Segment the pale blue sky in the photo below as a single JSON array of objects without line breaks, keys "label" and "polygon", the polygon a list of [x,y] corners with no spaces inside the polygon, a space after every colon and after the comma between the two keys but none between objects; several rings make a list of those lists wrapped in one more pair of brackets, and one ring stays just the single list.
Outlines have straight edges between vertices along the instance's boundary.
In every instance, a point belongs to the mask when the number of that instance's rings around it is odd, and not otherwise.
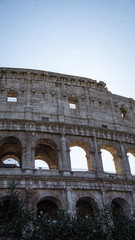
[{"label": "pale blue sky", "polygon": [[87,77],[106,82],[108,88],[111,92],[129,97],[135,98],[135,93],[134,89],[135,83],[135,0],[0,0],[0,67],[13,67],[38,69]]}]

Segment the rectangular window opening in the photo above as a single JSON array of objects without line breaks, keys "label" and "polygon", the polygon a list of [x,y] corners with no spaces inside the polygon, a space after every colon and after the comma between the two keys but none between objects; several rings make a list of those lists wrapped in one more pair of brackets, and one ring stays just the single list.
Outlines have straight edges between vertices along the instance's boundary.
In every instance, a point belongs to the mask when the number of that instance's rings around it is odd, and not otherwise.
[{"label": "rectangular window opening", "polygon": [[77,100],[75,99],[69,99],[69,105],[70,109],[77,109],[78,104],[77,106]]},{"label": "rectangular window opening", "polygon": [[102,127],[107,129],[107,125],[104,125],[103,123]]},{"label": "rectangular window opening", "polygon": [[17,94],[15,93],[8,93],[7,100],[7,102],[17,102]]},{"label": "rectangular window opening", "polygon": [[69,103],[70,110],[71,109],[76,109],[76,103]]},{"label": "rectangular window opening", "polygon": [[17,98],[15,97],[8,97],[7,100],[9,102],[17,102]]}]

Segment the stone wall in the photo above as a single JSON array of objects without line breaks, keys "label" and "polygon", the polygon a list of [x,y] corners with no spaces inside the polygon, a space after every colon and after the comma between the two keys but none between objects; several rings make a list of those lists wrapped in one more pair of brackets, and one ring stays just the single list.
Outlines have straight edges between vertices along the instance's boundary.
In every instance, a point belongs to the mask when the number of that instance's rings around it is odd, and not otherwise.
[{"label": "stone wall", "polygon": [[[132,98],[127,98],[113,94],[108,90],[104,82],[80,77],[42,71],[21,69],[0,68],[0,158],[1,162],[0,173],[0,182],[1,184],[0,195],[5,197],[10,182],[14,179],[17,183],[17,187],[23,194],[27,193],[29,197],[29,203],[36,211],[38,202],[47,201],[53,202],[60,208],[75,212],[78,201],[87,202],[92,206],[92,200],[100,207],[104,204],[114,201],[118,203],[121,207],[128,215],[132,212],[135,205],[135,176],[131,175],[127,153],[129,152],[135,155],[135,123],[134,118],[135,106],[135,102]],[[85,150],[88,163],[88,171],[72,171],[70,157],[70,146],[80,146]],[[101,155],[101,147],[110,151],[114,158],[116,174],[104,173]],[[35,169],[35,159],[44,159],[49,164],[49,170],[41,169]],[[10,166],[4,164],[4,160],[8,158],[13,158],[18,162],[20,167]]]}]

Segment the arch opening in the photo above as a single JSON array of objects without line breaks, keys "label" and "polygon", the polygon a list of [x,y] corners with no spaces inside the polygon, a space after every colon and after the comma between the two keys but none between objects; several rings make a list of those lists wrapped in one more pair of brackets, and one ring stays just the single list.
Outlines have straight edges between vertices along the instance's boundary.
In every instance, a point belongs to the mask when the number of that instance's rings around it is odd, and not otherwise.
[{"label": "arch opening", "polygon": [[88,144],[84,142],[80,141],[75,141],[77,142],[73,142],[70,146],[70,157],[71,167],[72,171],[89,171],[93,170],[92,161],[92,159],[90,153]]},{"label": "arch opening", "polygon": [[40,159],[36,159],[35,162],[35,169],[40,169],[49,170],[49,166],[48,165],[45,161]]},{"label": "arch opening", "polygon": [[46,197],[40,201],[37,205],[37,216],[40,216],[46,214],[48,217],[55,218],[53,219],[57,218],[57,211],[58,211],[60,207],[60,203],[58,199],[56,199],[53,197]]},{"label": "arch opening", "polygon": [[115,165],[114,162],[112,154],[108,151],[104,149],[101,149],[102,153],[100,154],[102,154],[102,158],[103,168],[104,172],[115,173],[116,173]]},{"label": "arch opening", "polygon": [[[48,139],[40,139],[37,143],[35,149],[35,168],[41,169],[57,169],[58,167],[57,151],[57,147],[55,143]],[[38,167],[39,165],[39,168]]]},{"label": "arch opening", "polygon": [[113,200],[111,205],[113,214],[113,216],[117,216],[119,214],[123,213],[122,207],[121,206],[117,201]]},{"label": "arch opening", "polygon": [[95,201],[93,201],[95,200],[89,197],[83,197],[79,199],[76,204],[76,208],[77,212],[81,215],[81,217],[85,218],[85,217],[89,216],[93,218],[94,218],[94,210],[97,205]]},{"label": "arch opening", "polygon": [[4,138],[0,142],[0,167],[3,168],[16,168],[21,167],[22,152],[22,148],[21,143],[16,137],[10,137],[12,136]]},{"label": "arch opening", "polygon": [[88,166],[87,162],[86,153],[81,147],[75,146],[73,147],[71,147],[70,150],[71,166],[71,170],[74,171],[88,171]]},{"label": "arch opening", "polygon": [[129,163],[130,169],[132,175],[135,175],[135,150],[129,150],[127,154]]},{"label": "arch opening", "polygon": [[119,198],[114,198],[112,201],[111,205],[112,207],[113,215],[116,216],[122,213],[123,214],[128,217],[132,216],[131,215],[131,209],[129,204],[125,199],[118,197]]},{"label": "arch opening", "polygon": [[20,164],[16,159],[12,158],[8,158],[3,161],[3,162],[6,167],[20,167]]},{"label": "arch opening", "polygon": [[122,174],[122,170],[120,160],[120,156],[119,158],[118,151],[112,146],[107,144],[107,145],[102,146],[101,150],[102,160],[103,168],[105,172],[108,172],[116,174],[116,173],[118,174]]}]

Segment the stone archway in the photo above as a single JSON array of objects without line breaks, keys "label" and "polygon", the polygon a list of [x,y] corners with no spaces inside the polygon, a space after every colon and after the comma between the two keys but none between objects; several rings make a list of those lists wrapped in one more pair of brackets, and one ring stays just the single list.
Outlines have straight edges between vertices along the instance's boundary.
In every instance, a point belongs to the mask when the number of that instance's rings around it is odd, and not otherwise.
[{"label": "stone archway", "polygon": [[117,197],[113,199],[111,203],[113,212],[114,216],[115,215],[122,213],[126,216],[130,217],[131,213],[131,209],[129,203],[124,199],[120,197]]},{"label": "stone archway", "polygon": [[135,149],[133,148],[132,148],[128,150],[127,154],[130,168],[130,171],[132,175],[135,175]]},{"label": "stone archway", "polygon": [[35,149],[35,160],[39,159],[47,163],[49,167],[49,169],[57,169],[58,167],[58,163],[57,148],[56,144],[52,141],[48,139],[39,139],[36,144]]},{"label": "stone archway", "polygon": [[22,161],[22,145],[19,139],[13,136],[8,136],[10,137],[3,138],[0,142],[0,166],[3,168],[8,168],[8,167],[12,168],[17,167],[21,167]]},{"label": "stone archway", "polygon": [[[118,174],[122,174],[122,170],[120,160],[120,156],[119,158],[118,152],[116,148],[110,144],[105,144],[101,147],[101,151],[102,149],[107,151],[108,152],[112,155],[113,159],[112,159],[114,163],[116,173]],[[102,160],[103,162],[103,159]]]},{"label": "stone archway", "polygon": [[56,218],[57,216],[57,211],[61,208],[61,204],[60,200],[54,197],[50,196],[47,196],[45,197],[38,202],[37,207],[37,217],[38,215],[42,215],[46,214],[52,217],[52,218]]},{"label": "stone archway", "polygon": [[92,171],[93,169],[92,163],[92,159],[90,153],[88,144],[82,141],[75,141],[71,143],[70,148],[71,149],[73,147],[78,147],[84,150],[86,154],[85,155],[86,160],[87,164],[87,170]]},{"label": "stone archway", "polygon": [[94,210],[97,206],[96,202],[93,198],[89,197],[81,197],[81,199],[80,197],[76,203],[76,209],[78,213],[79,211],[79,214],[83,217],[85,217],[89,215],[90,216],[93,218],[94,218]]}]

